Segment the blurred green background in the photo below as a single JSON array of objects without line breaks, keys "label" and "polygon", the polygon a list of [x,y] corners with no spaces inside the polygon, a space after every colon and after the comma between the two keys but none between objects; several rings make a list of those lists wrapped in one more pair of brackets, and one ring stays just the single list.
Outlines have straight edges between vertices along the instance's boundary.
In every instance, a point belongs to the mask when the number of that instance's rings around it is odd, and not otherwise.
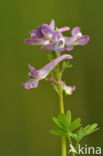
[{"label": "blurred green background", "polygon": [[[50,84],[44,81],[41,81],[37,89],[25,90],[21,85],[22,83],[27,81],[28,63],[34,66],[38,69],[47,63],[48,61],[46,56],[49,51],[40,51],[40,48],[27,45],[24,43],[24,39],[29,37],[28,31],[35,28],[43,23],[49,23],[52,18],[56,20],[56,27],[69,26],[72,28],[76,26],[80,26],[84,34],[89,34],[91,39],[88,45],[81,47],[76,47],[71,53],[74,57],[72,62],[74,67],[71,69],[65,72],[63,78],[68,84],[77,86],[75,93],[71,96],[64,97],[65,106],[65,110],[70,109],[72,112],[73,118],[81,117],[84,126],[89,123],[97,122],[99,124],[100,130],[84,139],[82,143],[91,146],[103,146],[103,0],[63,0],[37,0],[24,0],[1,0],[0,8],[0,17],[1,21],[0,26],[0,46],[1,50],[0,57],[0,74],[1,72],[0,81],[0,119],[0,155],[3,156],[48,156],[60,156],[60,138],[50,134],[49,130],[53,127],[52,116],[56,116],[59,112],[59,103],[57,95]],[[66,35],[70,35],[70,33],[66,33]]]}]

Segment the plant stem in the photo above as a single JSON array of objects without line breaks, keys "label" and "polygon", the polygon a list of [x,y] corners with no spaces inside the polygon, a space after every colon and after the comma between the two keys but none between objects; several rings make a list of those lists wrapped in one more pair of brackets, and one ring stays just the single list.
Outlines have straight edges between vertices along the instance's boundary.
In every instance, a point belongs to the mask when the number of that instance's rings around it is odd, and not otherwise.
[{"label": "plant stem", "polygon": [[72,156],[75,156],[75,154],[76,153],[72,152]]},{"label": "plant stem", "polygon": [[[64,113],[64,110],[63,97],[62,91],[61,78],[62,75],[59,68],[59,64],[57,65],[58,75],[58,82],[59,94],[60,108],[60,113]],[[62,136],[62,156],[66,156],[67,155],[66,152],[66,137],[64,136]]]},{"label": "plant stem", "polygon": [[[68,137],[69,143],[72,145],[71,137],[69,135]],[[74,152],[72,152],[72,156],[76,156]]]}]

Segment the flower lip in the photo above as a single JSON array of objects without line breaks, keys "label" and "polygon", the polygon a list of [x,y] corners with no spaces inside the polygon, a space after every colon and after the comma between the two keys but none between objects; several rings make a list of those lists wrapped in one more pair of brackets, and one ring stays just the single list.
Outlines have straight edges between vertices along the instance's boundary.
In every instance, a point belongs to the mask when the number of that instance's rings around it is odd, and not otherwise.
[{"label": "flower lip", "polygon": [[89,42],[90,38],[88,35],[83,35],[85,36],[81,36],[81,37],[77,39],[78,44],[83,45],[85,45]]}]

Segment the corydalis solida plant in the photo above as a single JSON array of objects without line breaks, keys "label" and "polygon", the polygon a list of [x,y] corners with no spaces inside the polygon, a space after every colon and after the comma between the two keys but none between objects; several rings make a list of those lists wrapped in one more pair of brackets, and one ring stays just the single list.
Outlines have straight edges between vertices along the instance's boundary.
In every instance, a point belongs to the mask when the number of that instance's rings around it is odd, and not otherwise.
[{"label": "corydalis solida plant", "polygon": [[[48,58],[50,62],[39,70],[37,70],[33,67],[30,64],[29,67],[30,71],[28,75],[29,76],[29,80],[25,83],[24,82],[23,87],[26,89],[36,88],[37,87],[40,80],[44,79],[48,81],[52,82],[53,88],[55,89],[59,96],[60,106],[60,113],[57,118],[53,117],[53,120],[56,125],[56,129],[52,130],[51,131],[52,134],[57,135],[62,137],[62,147],[61,145],[62,151],[62,156],[66,156],[67,155],[66,144],[66,138],[69,142],[71,146],[72,144],[72,139],[76,140],[75,141],[75,145],[73,145],[76,149],[78,145],[82,138],[94,132],[98,129],[96,123],[91,125],[87,125],[87,126],[83,128],[81,124],[81,120],[82,119],[78,118],[73,121],[72,121],[71,117],[71,113],[70,111],[64,112],[63,95],[71,95],[76,88],[76,86],[69,86],[65,84],[66,83],[61,80],[64,71],[69,68],[71,68],[71,64],[67,60],[73,59],[72,55],[66,54],[62,54],[62,51],[70,51],[74,49],[74,46],[79,45],[83,46],[87,44],[89,40],[89,36],[87,35],[82,35],[82,34],[79,27],[72,28],[71,37],[63,36],[62,32],[67,31],[71,29],[68,27],[64,27],[59,29],[55,28],[55,21],[51,20],[50,24],[43,24],[35,29],[30,31],[29,33],[30,33],[31,38],[23,40],[28,44],[33,45],[40,45],[42,50],[47,49],[45,50],[50,50],[50,52]],[[73,156],[75,156],[75,153],[72,153]]]}]

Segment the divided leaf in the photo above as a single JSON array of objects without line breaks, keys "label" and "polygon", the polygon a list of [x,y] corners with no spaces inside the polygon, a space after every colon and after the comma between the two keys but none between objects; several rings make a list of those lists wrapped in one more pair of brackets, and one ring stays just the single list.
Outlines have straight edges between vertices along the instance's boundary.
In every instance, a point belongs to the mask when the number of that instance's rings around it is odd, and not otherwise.
[{"label": "divided leaf", "polygon": [[61,124],[57,118],[53,117],[53,120],[54,122],[59,128],[64,130],[64,126]]},{"label": "divided leaf", "polygon": [[72,121],[71,112],[69,111],[67,111],[66,116],[67,126],[69,127],[70,124],[71,126],[71,119]]},{"label": "divided leaf", "polygon": [[66,132],[62,130],[56,130],[58,129],[54,130],[50,130],[50,131],[53,135],[62,136],[66,136]]},{"label": "divided leaf", "polygon": [[97,128],[98,124],[96,123],[93,124],[87,127],[89,128],[86,128],[86,126],[83,130],[84,137],[85,136],[86,136],[98,130],[100,128]]},{"label": "divided leaf", "polygon": [[53,133],[56,135],[61,135],[62,134],[68,137],[68,135],[72,135],[72,131],[73,131],[80,127],[81,126],[80,122],[81,122],[80,118],[78,118],[72,122],[71,112],[69,111],[68,110],[66,114],[64,113],[60,113],[58,116],[58,118],[53,117],[53,120],[56,125],[56,129],[51,131],[53,135]]},{"label": "divided leaf", "polygon": [[96,127],[99,126],[95,123],[91,125],[87,125],[86,127],[82,128],[81,128],[76,132],[76,136],[73,134],[71,135],[75,140],[79,142],[82,138],[88,135],[93,133],[99,129],[99,128]]},{"label": "divided leaf", "polygon": [[[56,125],[55,128],[55,130],[51,130],[50,132],[55,135],[62,136],[67,136],[67,138],[71,137],[75,139],[78,142],[83,138],[88,135],[93,133],[99,129],[99,128],[96,127],[99,126],[95,123],[91,125],[88,125],[83,128],[82,126],[81,128],[81,120],[82,119],[78,118],[73,121],[72,120],[71,112],[69,111],[67,111],[65,115],[65,113],[60,113],[58,116],[58,118],[53,117],[53,120]],[[79,129],[79,130],[76,129],[80,128]],[[76,130],[78,131],[75,131]]]},{"label": "divided leaf", "polygon": [[75,130],[81,126],[80,121],[81,123],[81,119],[79,118],[78,118],[74,120],[71,125],[70,128],[71,131]]}]

